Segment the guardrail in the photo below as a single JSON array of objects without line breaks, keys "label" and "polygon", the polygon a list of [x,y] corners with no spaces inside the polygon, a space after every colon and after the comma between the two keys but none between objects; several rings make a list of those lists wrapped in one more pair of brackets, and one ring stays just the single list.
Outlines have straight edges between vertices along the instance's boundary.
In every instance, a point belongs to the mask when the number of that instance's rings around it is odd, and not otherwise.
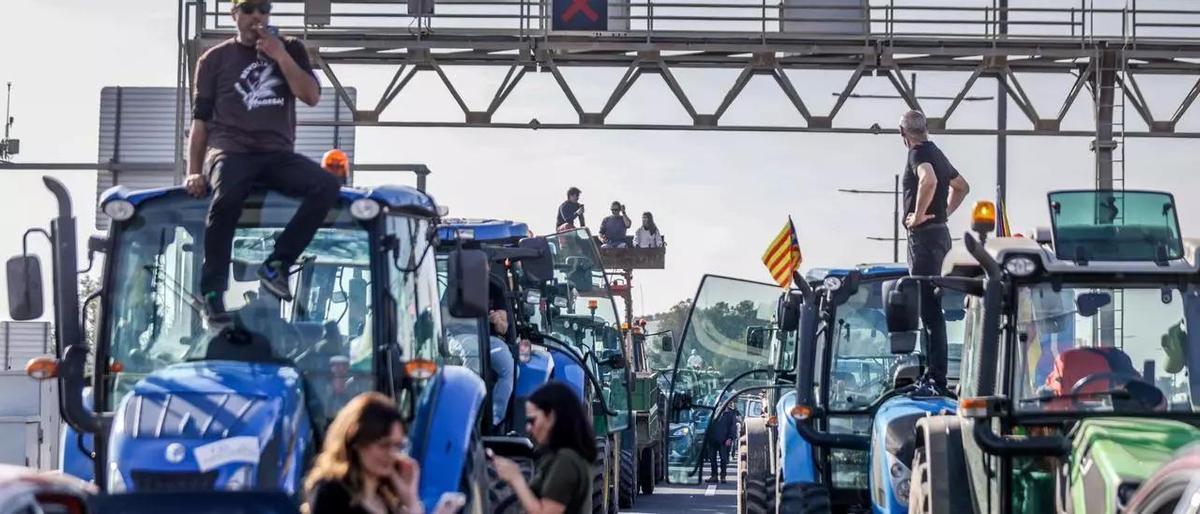
[{"label": "guardrail", "polygon": [[[910,0],[609,0],[609,31],[582,34],[600,36],[636,35],[652,39],[656,36],[748,35],[843,39],[950,38],[989,42],[1026,39],[1089,42],[1096,40],[1116,40],[1133,44],[1140,42],[1200,41],[1200,2],[1133,0],[1014,0],[1002,8],[997,0]],[[369,0],[333,1],[326,24],[306,23],[305,2],[297,0],[275,0],[272,23],[288,30],[344,38],[347,44],[362,36],[397,36],[428,37],[444,30],[455,35],[470,34],[533,38],[559,34],[551,29],[552,0],[411,0],[413,5],[432,3],[433,14],[417,16],[410,14],[408,1]],[[231,31],[230,3],[201,0],[182,0],[202,30]]]}]

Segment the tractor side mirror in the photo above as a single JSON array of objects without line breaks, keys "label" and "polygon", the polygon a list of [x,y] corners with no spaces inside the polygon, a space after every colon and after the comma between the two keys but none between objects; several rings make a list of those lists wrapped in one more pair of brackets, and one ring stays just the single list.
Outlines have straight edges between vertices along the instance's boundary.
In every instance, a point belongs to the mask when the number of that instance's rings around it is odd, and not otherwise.
[{"label": "tractor side mirror", "polygon": [[664,334],[659,339],[661,351],[666,352],[674,352],[674,345],[673,336],[670,334]]},{"label": "tractor side mirror", "polygon": [[919,283],[913,280],[886,281],[883,285],[883,290],[886,300],[885,310],[888,330],[890,335],[892,354],[905,354],[912,353],[916,347],[917,337],[920,326],[919,311]]},{"label": "tractor side mirror", "polygon": [[521,260],[521,266],[525,273],[533,280],[538,283],[542,283],[554,279],[553,258],[548,241],[545,238],[539,237],[537,238],[528,238],[521,240],[518,244],[520,248],[536,250],[539,256],[535,258],[526,258]]},{"label": "tractor side mirror", "polygon": [[15,321],[27,321],[43,316],[44,302],[41,267],[39,258],[35,255],[24,255],[10,258],[7,263],[8,302],[10,315]]},{"label": "tractor side mirror", "polygon": [[777,316],[780,330],[784,332],[790,332],[798,330],[800,318],[800,309],[803,297],[799,292],[794,292],[790,291],[781,296]]},{"label": "tractor side mirror", "polygon": [[755,355],[761,355],[766,347],[766,332],[764,328],[760,327],[748,327],[747,330],[746,342],[747,346],[747,353]]},{"label": "tractor side mirror", "polygon": [[479,318],[488,315],[488,290],[489,264],[487,255],[483,250],[453,250],[448,257],[448,284],[446,293],[450,315],[461,318]]}]

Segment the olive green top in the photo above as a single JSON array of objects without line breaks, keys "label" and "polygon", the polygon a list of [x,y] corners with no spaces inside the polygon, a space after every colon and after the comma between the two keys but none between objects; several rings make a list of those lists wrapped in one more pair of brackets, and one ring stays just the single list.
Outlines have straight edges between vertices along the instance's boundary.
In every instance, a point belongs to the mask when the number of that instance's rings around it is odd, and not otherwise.
[{"label": "olive green top", "polygon": [[531,490],[540,498],[552,500],[565,506],[565,512],[571,514],[592,512],[591,498],[592,494],[592,467],[576,451],[569,449],[560,449],[545,454],[538,461],[530,486]]}]

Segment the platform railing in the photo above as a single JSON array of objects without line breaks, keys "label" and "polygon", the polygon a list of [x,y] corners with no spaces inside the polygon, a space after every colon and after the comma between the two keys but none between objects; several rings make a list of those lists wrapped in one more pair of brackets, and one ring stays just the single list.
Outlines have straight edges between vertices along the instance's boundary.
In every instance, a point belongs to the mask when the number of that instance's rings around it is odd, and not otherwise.
[{"label": "platform railing", "polygon": [[[762,0],[650,0],[608,1],[609,19],[608,31],[581,33],[551,31],[552,0],[435,0],[432,15],[410,16],[407,1],[367,0],[333,1],[328,24],[307,24],[303,0],[275,0],[272,22],[284,29],[352,40],[356,37],[393,36],[427,37],[438,34],[537,38],[560,34],[604,37],[690,37],[757,36],[765,38],[864,39],[944,38],[984,42],[1007,40],[1045,40],[1058,42],[1112,40],[1139,42],[1200,41],[1200,2],[1132,0],[1013,0],[1003,9],[997,0]],[[229,32],[233,29],[228,1],[195,1],[201,31]],[[1004,19],[1007,34],[998,29]]]}]

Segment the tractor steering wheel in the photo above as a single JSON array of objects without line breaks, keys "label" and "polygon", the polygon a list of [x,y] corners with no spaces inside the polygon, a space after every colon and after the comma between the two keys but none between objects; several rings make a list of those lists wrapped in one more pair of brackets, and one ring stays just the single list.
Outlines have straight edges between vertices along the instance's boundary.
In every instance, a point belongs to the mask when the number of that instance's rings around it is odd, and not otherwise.
[{"label": "tractor steering wheel", "polygon": [[[1077,405],[1085,387],[1101,380],[1108,380],[1110,384],[1109,391],[1118,390],[1125,392],[1140,405],[1149,408],[1153,408],[1161,404],[1165,397],[1161,391],[1153,385],[1143,381],[1142,376],[1128,372],[1113,372],[1109,371],[1091,374],[1080,379],[1072,386],[1071,391],[1072,402]],[[1149,390],[1153,390],[1153,398],[1146,394]],[[1130,385],[1146,386],[1144,387],[1135,387],[1132,391]],[[1117,399],[1113,398],[1114,408]]]}]

